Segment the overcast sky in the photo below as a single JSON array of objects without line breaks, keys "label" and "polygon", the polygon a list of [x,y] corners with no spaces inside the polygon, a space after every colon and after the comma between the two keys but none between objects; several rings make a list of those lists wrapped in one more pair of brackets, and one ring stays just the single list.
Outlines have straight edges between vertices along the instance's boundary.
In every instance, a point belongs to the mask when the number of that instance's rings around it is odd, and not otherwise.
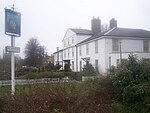
[{"label": "overcast sky", "polygon": [[102,24],[107,23],[108,23],[111,18],[115,18],[116,19],[118,23],[118,27],[133,28],[137,28],[141,29],[150,30],[150,0],[0,0],[0,54],[2,54],[2,50],[6,47],[4,46],[10,46],[10,36],[8,36],[4,34],[5,12],[4,8],[9,7],[14,4],[15,6],[21,14],[21,37],[16,38],[15,42],[16,42],[15,46],[20,47],[21,47],[21,51],[20,56],[24,56],[23,53],[25,45],[30,38],[35,37],[39,40],[41,45],[45,46],[49,55],[56,51],[56,47],[61,47],[62,45],[62,41],[63,37],[66,32],[67,28],[78,28],[80,27],[86,29],[91,29],[91,18],[100,16],[99,17],[101,20]]}]

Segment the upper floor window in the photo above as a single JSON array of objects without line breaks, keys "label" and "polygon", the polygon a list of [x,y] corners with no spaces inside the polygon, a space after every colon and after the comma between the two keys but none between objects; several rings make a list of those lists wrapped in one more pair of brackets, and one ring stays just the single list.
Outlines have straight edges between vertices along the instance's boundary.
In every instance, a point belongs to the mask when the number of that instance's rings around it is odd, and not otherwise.
[{"label": "upper floor window", "polygon": [[64,41],[64,48],[66,46],[65,39]]},{"label": "upper floor window", "polygon": [[150,48],[149,44],[149,40],[143,40],[143,51],[145,52],[149,52],[149,46]]},{"label": "upper floor window", "polygon": [[117,39],[112,39],[112,51],[118,52],[119,50],[119,40]]},{"label": "upper floor window", "polygon": [[98,41],[99,40],[95,41],[95,53],[98,53]]},{"label": "upper floor window", "polygon": [[72,37],[72,44],[74,44],[74,37]]},{"label": "upper floor window", "polygon": [[82,53],[82,46],[79,46],[79,54],[81,57]]},{"label": "upper floor window", "polygon": [[68,46],[69,44],[69,37],[68,39]]},{"label": "upper floor window", "polygon": [[87,43],[86,46],[86,55],[89,55],[89,43]]}]

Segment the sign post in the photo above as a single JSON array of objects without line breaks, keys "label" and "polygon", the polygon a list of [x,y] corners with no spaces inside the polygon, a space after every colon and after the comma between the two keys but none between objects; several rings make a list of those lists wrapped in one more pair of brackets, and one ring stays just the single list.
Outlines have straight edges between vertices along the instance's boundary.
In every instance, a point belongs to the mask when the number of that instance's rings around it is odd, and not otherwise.
[{"label": "sign post", "polygon": [[15,93],[15,57],[14,53],[16,52],[20,52],[20,48],[16,47],[15,46],[15,36],[18,37],[19,37],[21,33],[20,34],[21,24],[21,14],[19,12],[15,11],[14,4],[12,5],[14,6],[9,9],[6,9],[5,7],[5,33],[6,35],[10,35],[11,37],[11,46],[6,46],[6,51],[11,53],[11,90],[13,92],[11,92],[13,96]]},{"label": "sign post", "polygon": [[[12,95],[16,94],[15,93],[15,65],[14,52],[11,52],[11,85],[12,83],[11,87],[12,91]],[[13,36],[11,36],[11,47],[15,47],[14,46],[15,37]]]}]

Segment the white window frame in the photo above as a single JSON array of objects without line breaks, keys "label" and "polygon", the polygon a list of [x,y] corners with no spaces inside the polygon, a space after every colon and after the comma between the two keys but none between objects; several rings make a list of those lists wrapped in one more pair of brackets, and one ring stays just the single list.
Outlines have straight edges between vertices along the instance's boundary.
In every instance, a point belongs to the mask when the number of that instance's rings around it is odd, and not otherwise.
[{"label": "white window frame", "polygon": [[112,39],[112,51],[115,52],[119,52],[119,39]]},{"label": "white window frame", "polygon": [[89,55],[89,43],[87,43],[86,46],[86,55]]},{"label": "white window frame", "polygon": [[79,46],[79,55],[82,56],[82,46]]},{"label": "white window frame", "polygon": [[98,59],[95,59],[95,70],[98,71],[99,65]]},{"label": "white window frame", "polygon": [[149,45],[149,40],[143,40],[143,52],[149,52],[150,44]]}]

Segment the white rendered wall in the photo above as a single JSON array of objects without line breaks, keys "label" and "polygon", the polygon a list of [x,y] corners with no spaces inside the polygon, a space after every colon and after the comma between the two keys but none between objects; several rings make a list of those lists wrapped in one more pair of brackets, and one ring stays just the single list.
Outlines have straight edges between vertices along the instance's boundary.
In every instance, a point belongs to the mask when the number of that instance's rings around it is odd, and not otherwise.
[{"label": "white rendered wall", "polygon": [[[139,59],[144,58],[150,58],[150,53],[144,53],[143,50],[143,39],[137,39],[130,37],[125,38],[127,39],[121,39],[121,47],[122,59],[127,59],[130,53],[136,54]],[[117,66],[117,59],[120,59],[120,50],[117,52],[113,52],[112,49],[112,39],[110,38],[106,38],[106,68],[109,68],[109,57],[111,57],[111,65]]]}]

